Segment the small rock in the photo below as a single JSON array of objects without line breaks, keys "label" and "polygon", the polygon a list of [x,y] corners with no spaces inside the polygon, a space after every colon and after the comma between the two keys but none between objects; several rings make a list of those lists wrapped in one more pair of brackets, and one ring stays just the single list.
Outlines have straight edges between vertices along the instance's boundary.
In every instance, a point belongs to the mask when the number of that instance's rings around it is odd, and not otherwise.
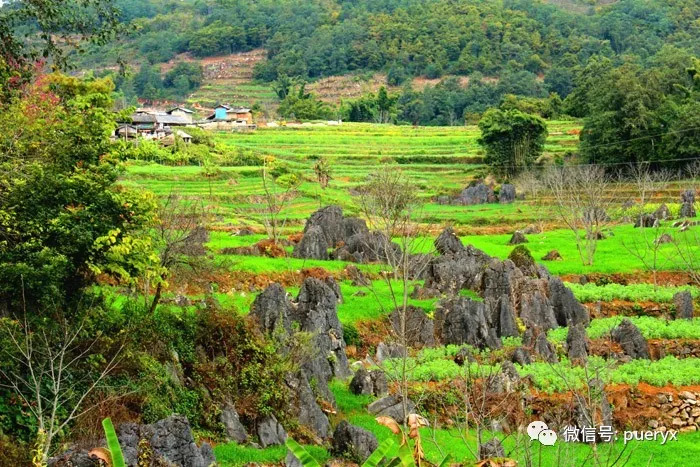
[{"label": "small rock", "polygon": [[512,245],[527,243],[528,243],[528,241],[522,231],[515,231],[508,243]]},{"label": "small rock", "polygon": [[658,245],[672,243],[674,238],[670,235],[666,233],[664,233],[655,240],[655,244]]},{"label": "small rock", "polygon": [[682,291],[677,293],[673,296],[674,306],[675,304],[676,312],[678,317],[684,319],[692,319],[694,315],[694,308],[692,294],[688,291]]},{"label": "small rock", "polygon": [[260,420],[257,425],[257,433],[261,446],[265,448],[276,445],[282,445],[286,442],[287,436],[286,432],[282,426],[272,414]]},{"label": "small rock", "polygon": [[556,250],[550,250],[543,258],[542,256],[542,260],[547,261],[559,261],[563,260],[563,259],[560,253]]},{"label": "small rock", "polygon": [[247,431],[240,421],[239,417],[235,408],[231,403],[225,405],[220,416],[221,422],[224,426],[224,432],[228,438],[235,441],[239,444],[243,444],[247,441],[248,437]]},{"label": "small rock", "polygon": [[361,464],[378,448],[378,442],[374,434],[362,428],[350,424],[344,420],[339,423],[334,432],[333,437],[333,453],[335,456],[347,458],[357,463]]},{"label": "small rock", "polygon": [[635,326],[630,320],[625,318],[617,327],[612,330],[612,339],[619,343],[627,355],[635,359],[640,358],[649,359],[650,355],[647,342],[642,335],[638,327]]},{"label": "small rock", "polygon": [[367,408],[370,413],[379,416],[388,416],[400,423],[404,421],[407,416],[415,411],[415,405],[411,400],[406,400],[406,407],[407,413],[404,413],[403,400],[401,396],[397,395],[391,395],[382,398],[370,404]]},{"label": "small rock", "polygon": [[480,445],[479,448],[479,458],[482,460],[494,458],[501,458],[505,457],[505,451],[503,446],[501,442],[497,438],[493,438],[487,442]]}]

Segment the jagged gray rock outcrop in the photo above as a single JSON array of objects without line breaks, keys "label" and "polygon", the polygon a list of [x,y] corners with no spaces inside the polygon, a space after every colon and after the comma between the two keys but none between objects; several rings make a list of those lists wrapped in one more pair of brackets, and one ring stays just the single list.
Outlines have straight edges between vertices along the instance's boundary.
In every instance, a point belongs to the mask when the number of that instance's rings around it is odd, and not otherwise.
[{"label": "jagged gray rock outcrop", "polygon": [[453,253],[458,253],[465,249],[465,248],[460,239],[456,235],[451,227],[446,227],[434,241],[434,245],[439,253],[443,255]]},{"label": "jagged gray rock outcrop", "polygon": [[647,341],[646,341],[638,327],[633,324],[630,320],[625,318],[617,327],[613,329],[611,333],[613,340],[620,344],[626,354],[632,358],[637,359],[649,359],[650,355]]},{"label": "jagged gray rock outcrop", "polygon": [[505,457],[505,451],[503,446],[501,442],[496,438],[492,438],[492,439],[484,443],[479,446],[479,458],[482,459],[501,458]]},{"label": "jagged gray rock outcrop", "polygon": [[377,346],[375,357],[376,361],[380,364],[387,359],[394,358],[401,358],[407,355],[407,349],[400,344],[396,343],[388,343],[380,342]]},{"label": "jagged gray rock outcrop", "polygon": [[500,204],[506,204],[513,203],[516,198],[516,190],[514,185],[510,184],[502,184],[499,192],[498,199]]},{"label": "jagged gray rock outcrop", "polygon": [[686,290],[686,291],[677,292],[673,297],[673,301],[675,306],[676,312],[677,317],[683,319],[692,319],[694,315],[694,311],[693,298],[690,292]]},{"label": "jagged gray rock outcrop", "polygon": [[[149,449],[152,453],[152,465],[165,465],[179,467],[208,467],[217,462],[212,447],[207,443],[203,443],[200,448],[196,444],[187,418],[179,415],[175,415],[146,426],[133,423],[124,423],[118,427],[117,434],[126,465],[130,467],[136,467],[143,449]],[[48,460],[48,467],[95,467],[101,465],[98,460],[89,456],[89,450],[81,449],[74,449]]]},{"label": "jagged gray rock outcrop", "polygon": [[[312,336],[314,353],[311,358],[301,363],[301,371],[295,374],[287,375],[286,381],[291,393],[295,395],[293,403],[293,411],[301,424],[307,427],[321,439],[327,438],[330,433],[329,421],[318,405],[316,398],[320,397],[330,403],[335,404],[334,396],[328,387],[328,382],[334,377],[346,377],[350,374],[342,328],[337,315],[337,305],[341,298],[339,287],[331,277],[322,280],[308,276],[304,281],[297,297],[294,303],[279,284],[272,284],[256,298],[251,309],[251,315],[257,319],[263,331],[281,340],[284,348],[284,339],[291,337],[292,323],[301,331],[307,332]],[[313,391],[310,384],[311,379],[315,382]]]},{"label": "jagged gray rock outcrop", "polygon": [[472,186],[465,188],[456,199],[456,204],[467,205],[475,205],[495,202],[495,195],[493,189],[489,186],[483,183],[479,183]]},{"label": "jagged gray rock outcrop", "polygon": [[437,290],[444,293],[456,293],[462,289],[478,290],[481,286],[484,266],[493,259],[482,251],[470,245],[455,253],[446,254],[433,258],[426,268],[425,288]]},{"label": "jagged gray rock outcrop", "polygon": [[403,422],[407,416],[415,411],[415,404],[410,399],[406,399],[406,411],[404,414],[403,399],[400,395],[389,395],[375,401],[368,406],[367,409],[370,413],[379,416],[388,416],[399,422]]},{"label": "jagged gray rock outcrop", "polygon": [[435,345],[434,328],[433,320],[428,317],[424,309],[411,305],[407,305],[405,309],[401,308],[395,309],[390,316],[390,320],[392,327],[392,331],[398,336],[405,336],[406,344],[412,347],[431,347]]},{"label": "jagged gray rock outcrop", "polygon": [[261,418],[257,423],[256,432],[261,446],[264,448],[277,445],[282,445],[286,442],[287,434],[282,426],[273,415],[272,415]]},{"label": "jagged gray rock outcrop", "polygon": [[531,362],[530,354],[522,347],[516,348],[511,356],[511,361],[518,364],[522,366],[530,364]]},{"label": "jagged gray rock outcrop", "polygon": [[361,465],[378,447],[378,442],[374,434],[360,427],[351,424],[344,420],[338,424],[334,431],[333,436],[333,447],[332,451],[335,456],[346,458]]},{"label": "jagged gray rock outcrop", "polygon": [[227,438],[241,444],[245,443],[248,439],[248,434],[246,429],[240,421],[239,417],[234,405],[230,403],[226,403],[222,409],[220,420],[224,428],[224,432]]},{"label": "jagged gray rock outcrop", "polygon": [[290,301],[287,293],[281,285],[277,283],[273,283],[256,297],[251,307],[250,315],[256,318],[263,332],[268,333],[274,333],[279,327],[288,333],[291,332],[290,317],[293,307]]},{"label": "jagged gray rock outcrop", "polygon": [[439,301],[435,313],[435,326],[439,329],[439,333],[444,344],[468,344],[480,348],[487,347],[493,349],[501,348],[502,344],[494,329],[487,320],[485,303],[475,301],[466,297],[456,297]]},{"label": "jagged gray rock outcrop", "polygon": [[695,190],[689,189],[681,193],[681,202],[680,217],[684,217],[691,218],[696,217],[695,202]]},{"label": "jagged gray rock outcrop", "polygon": [[581,324],[588,326],[590,318],[588,311],[575,297],[572,291],[564,285],[560,278],[556,277],[550,277],[548,284],[549,296],[550,302],[553,308],[557,323],[561,326],[567,326],[571,323],[576,324]]},{"label": "jagged gray rock outcrop", "polygon": [[567,355],[570,361],[574,361],[583,362],[587,361],[589,348],[586,330],[582,323],[569,326],[566,340],[567,350]]},{"label": "jagged gray rock outcrop", "polygon": [[528,241],[525,235],[522,231],[516,230],[511,237],[511,238],[508,243],[511,245],[516,245],[521,244],[528,243]]},{"label": "jagged gray rock outcrop", "polygon": [[334,248],[336,244],[344,240],[345,236],[345,228],[342,207],[335,205],[330,205],[319,209],[311,214],[305,225],[304,231],[305,235],[311,229],[315,227],[319,228],[325,237],[328,248]]},{"label": "jagged gray rock outcrop", "polygon": [[534,349],[535,353],[541,357],[545,361],[550,363],[554,363],[558,362],[558,358],[555,350],[552,344],[548,340],[545,332],[540,332],[542,333],[538,334],[535,340]]},{"label": "jagged gray rock outcrop", "polygon": [[378,397],[386,394],[388,390],[388,386],[385,373],[379,369],[369,371],[364,368],[360,368],[355,373],[349,385],[349,388],[352,393],[358,395],[373,395]]},{"label": "jagged gray rock outcrop", "polygon": [[329,246],[327,238],[322,229],[318,226],[313,226],[306,231],[299,242],[294,248],[292,254],[293,257],[298,258],[324,260],[330,259],[329,258],[328,250]]}]

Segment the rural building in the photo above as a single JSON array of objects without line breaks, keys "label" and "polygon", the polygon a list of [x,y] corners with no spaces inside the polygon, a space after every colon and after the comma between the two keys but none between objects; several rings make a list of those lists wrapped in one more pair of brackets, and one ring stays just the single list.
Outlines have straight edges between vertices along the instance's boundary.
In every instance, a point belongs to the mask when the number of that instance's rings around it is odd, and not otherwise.
[{"label": "rural building", "polygon": [[249,125],[253,123],[253,117],[251,111],[251,109],[243,107],[233,107],[226,105],[220,105],[215,108],[213,113],[207,117],[207,120],[221,122],[232,122],[241,125]]},{"label": "rural building", "polygon": [[167,114],[182,118],[190,123],[193,123],[193,116],[194,112],[192,110],[182,107],[176,107],[171,109],[166,112]]},{"label": "rural building", "polygon": [[137,110],[131,117],[132,122],[131,126],[135,127],[139,134],[149,139],[161,139],[173,132],[172,128],[182,126],[192,125],[192,116],[185,111],[189,109],[177,108],[167,112],[154,111],[141,109]]}]

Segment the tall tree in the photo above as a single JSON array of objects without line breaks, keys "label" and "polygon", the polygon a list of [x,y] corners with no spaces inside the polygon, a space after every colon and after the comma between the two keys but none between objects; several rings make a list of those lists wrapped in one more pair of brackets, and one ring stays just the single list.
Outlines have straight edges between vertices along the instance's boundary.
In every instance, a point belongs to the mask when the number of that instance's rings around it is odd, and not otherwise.
[{"label": "tall tree", "polygon": [[544,120],[538,116],[528,114],[515,109],[508,110],[492,109],[484,114],[478,125],[482,134],[477,142],[486,149],[486,163],[496,172],[501,175],[512,176],[531,165],[542,153],[548,132]]}]

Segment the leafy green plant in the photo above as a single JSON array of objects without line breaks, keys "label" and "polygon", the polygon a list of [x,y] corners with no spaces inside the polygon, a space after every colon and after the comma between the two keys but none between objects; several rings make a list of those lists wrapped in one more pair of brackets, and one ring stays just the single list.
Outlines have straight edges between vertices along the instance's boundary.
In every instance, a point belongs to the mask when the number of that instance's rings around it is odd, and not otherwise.
[{"label": "leafy green plant", "polygon": [[125,461],[123,455],[115,429],[110,418],[105,418],[102,423],[105,434],[109,452],[111,459],[112,467],[126,467]]}]

